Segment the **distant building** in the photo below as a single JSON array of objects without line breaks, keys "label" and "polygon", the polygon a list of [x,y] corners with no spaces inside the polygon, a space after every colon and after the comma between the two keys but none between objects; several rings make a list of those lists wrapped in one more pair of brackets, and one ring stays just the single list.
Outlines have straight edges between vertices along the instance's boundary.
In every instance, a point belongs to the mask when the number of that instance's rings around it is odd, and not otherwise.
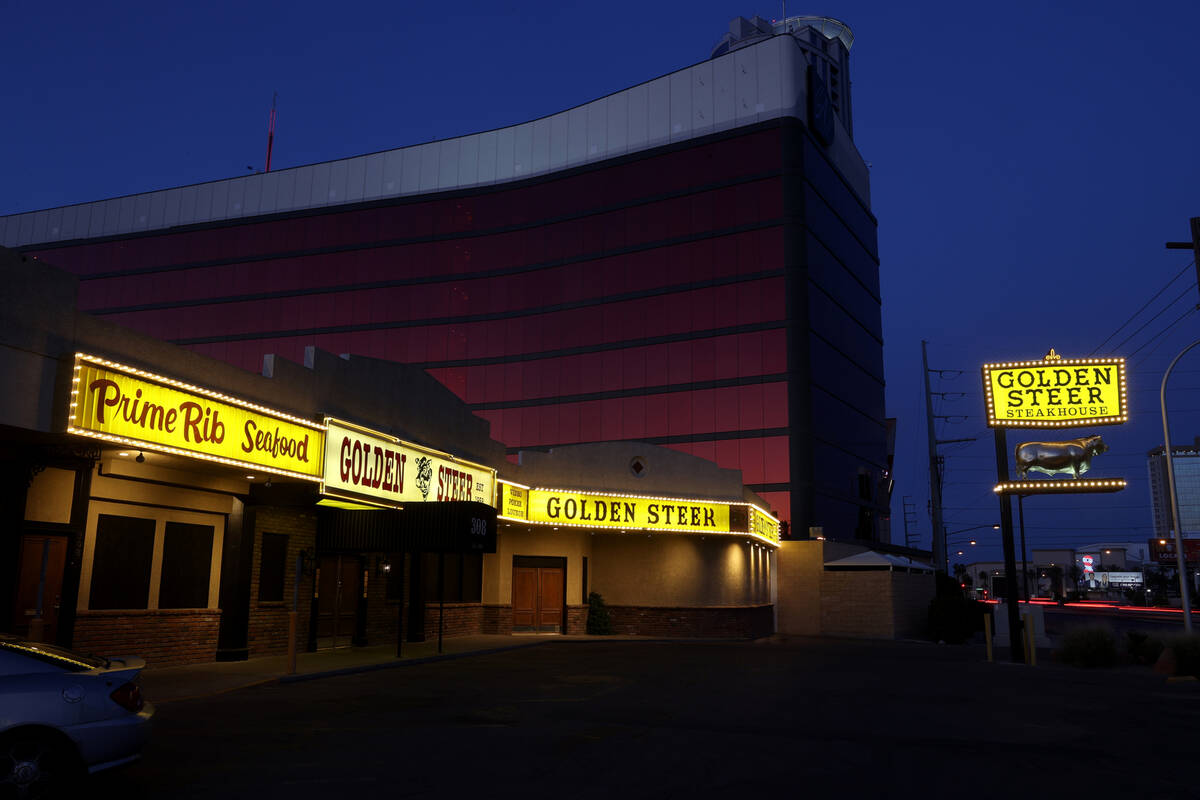
[{"label": "distant building", "polygon": [[[1183,536],[1200,535],[1200,435],[1192,445],[1177,445],[1172,447],[1173,462],[1179,511],[1181,518]],[[1164,447],[1160,446],[1150,450],[1147,454],[1155,538],[1165,538],[1173,535],[1171,504]]]}]

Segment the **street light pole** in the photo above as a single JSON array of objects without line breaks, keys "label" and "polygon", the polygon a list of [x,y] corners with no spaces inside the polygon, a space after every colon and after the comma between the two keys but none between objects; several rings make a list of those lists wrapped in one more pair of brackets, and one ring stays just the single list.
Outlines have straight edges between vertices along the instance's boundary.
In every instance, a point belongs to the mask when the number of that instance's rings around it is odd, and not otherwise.
[{"label": "street light pole", "polygon": [[1165,392],[1170,374],[1182,356],[1200,344],[1199,339],[1183,349],[1170,364],[1164,374],[1160,389],[1160,400],[1164,437],[1164,453],[1166,462],[1179,576],[1185,633],[1192,634],[1192,627],[1190,596],[1190,576],[1187,572],[1182,533],[1182,523],[1179,512],[1169,431]]},{"label": "street light pole", "polygon": [[1028,571],[1026,557],[1027,552],[1026,548],[1025,529],[1023,511],[1023,499],[1024,495],[1018,493],[1018,505],[1020,536],[1021,540],[1022,580],[1023,589],[1026,602],[1028,602],[1031,598],[1028,587]]}]

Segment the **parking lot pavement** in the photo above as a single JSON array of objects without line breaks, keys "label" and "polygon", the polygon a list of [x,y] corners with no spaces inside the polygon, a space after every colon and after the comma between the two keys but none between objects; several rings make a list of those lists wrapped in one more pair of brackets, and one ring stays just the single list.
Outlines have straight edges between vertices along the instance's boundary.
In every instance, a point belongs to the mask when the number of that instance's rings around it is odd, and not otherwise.
[{"label": "parking lot pavement", "polygon": [[820,639],[774,639],[755,642],[565,642],[298,683],[263,686],[163,706],[143,761],[118,774],[96,777],[92,788],[129,797],[252,797],[274,792],[302,798],[337,795],[433,797],[483,793],[500,797],[539,792],[569,793],[574,797],[698,797],[776,791],[863,796],[1005,797],[1078,790],[1080,773],[1102,777],[1105,794],[1188,796],[1190,752],[1174,743],[1191,737],[1200,700],[1197,684],[1170,684],[1147,670],[1085,671],[1052,664],[1035,668],[982,661],[982,647]]}]

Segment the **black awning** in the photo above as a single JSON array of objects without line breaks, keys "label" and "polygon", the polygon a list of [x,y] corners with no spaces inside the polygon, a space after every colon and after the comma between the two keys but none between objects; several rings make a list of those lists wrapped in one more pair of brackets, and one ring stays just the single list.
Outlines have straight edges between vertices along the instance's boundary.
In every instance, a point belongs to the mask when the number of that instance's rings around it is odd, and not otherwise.
[{"label": "black awning", "polygon": [[411,503],[400,509],[361,510],[319,509],[316,547],[318,552],[402,552],[496,553],[496,509],[484,503],[457,501],[453,502]]}]

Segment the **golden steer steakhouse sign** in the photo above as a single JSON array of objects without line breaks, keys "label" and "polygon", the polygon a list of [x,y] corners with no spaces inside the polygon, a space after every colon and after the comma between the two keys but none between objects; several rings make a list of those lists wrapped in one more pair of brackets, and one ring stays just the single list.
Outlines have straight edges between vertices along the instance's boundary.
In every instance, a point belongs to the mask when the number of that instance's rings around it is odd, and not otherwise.
[{"label": "golden steer steakhouse sign", "polygon": [[749,504],[673,498],[626,495],[611,495],[578,491],[532,488],[501,482],[500,517],[544,525],[672,532],[748,535],[775,545],[779,543],[779,522],[764,510]]},{"label": "golden steer steakhouse sign", "polygon": [[494,505],[496,476],[495,469],[454,458],[450,455],[402,441],[386,434],[327,417],[327,445],[321,494],[341,499],[395,507],[407,502],[471,501]]},{"label": "golden steer steakhouse sign", "polygon": [[1058,427],[1122,423],[1128,420],[1125,361],[1119,358],[1056,359],[1048,356],[1048,360],[986,364],[982,368],[989,427]]},{"label": "golden steer steakhouse sign", "polygon": [[312,480],[319,480],[323,463],[324,426],[196,386],[84,354],[76,354],[73,374],[68,432],[130,446],[213,461]]}]

